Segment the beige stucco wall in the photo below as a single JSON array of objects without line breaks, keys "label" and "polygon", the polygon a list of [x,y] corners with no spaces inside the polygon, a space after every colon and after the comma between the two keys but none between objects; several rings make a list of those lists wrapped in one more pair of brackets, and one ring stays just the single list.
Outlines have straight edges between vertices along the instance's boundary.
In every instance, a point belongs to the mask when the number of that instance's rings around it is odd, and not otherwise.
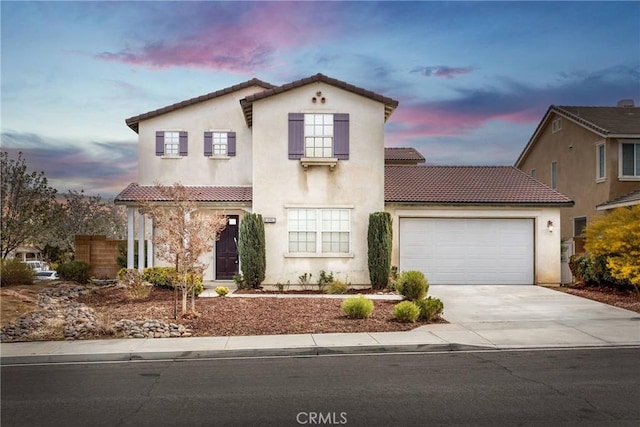
[{"label": "beige stucco wall", "polygon": [[[534,278],[535,284],[543,285],[547,284],[556,285],[561,282],[561,246],[560,241],[561,231],[557,225],[560,224],[560,208],[543,207],[537,208],[483,207],[462,207],[458,208],[442,207],[409,206],[393,204],[388,204],[385,210],[391,214],[393,223],[392,227],[393,231],[392,265],[398,266],[400,259],[399,224],[402,217],[421,218],[530,218],[534,220]],[[552,221],[554,225],[553,233],[547,230],[547,221]]]},{"label": "beige stucco wall", "polygon": [[[297,284],[299,274],[312,272],[314,284],[320,270],[334,273],[335,277],[356,284],[368,284],[367,249],[367,230],[369,213],[384,210],[384,105],[380,103],[322,82],[317,82],[257,101],[253,105],[253,211],[267,217],[275,218],[275,223],[265,224],[267,252],[267,274],[264,284],[286,283]],[[350,155],[348,160],[340,160],[332,172],[327,166],[310,166],[305,172],[299,160],[288,160],[288,116],[290,112],[350,113]],[[288,253],[287,208],[351,208],[351,252],[343,256],[301,255]],[[323,104],[312,104],[312,99],[319,90],[327,101]]]},{"label": "beige stucco wall", "polygon": [[[604,214],[596,210],[596,206],[640,188],[640,181],[619,181],[618,174],[619,143],[617,139],[607,139],[565,118],[562,119],[562,130],[552,133],[551,122],[559,116],[552,114],[546,125],[541,131],[535,144],[518,167],[529,175],[531,169],[536,169],[536,178],[547,185],[551,186],[551,162],[558,161],[558,191],[575,201],[574,207],[562,209],[562,238],[569,239],[573,236],[573,219],[577,217],[587,217],[587,224],[596,216]],[[606,180],[596,181],[596,147],[600,142],[605,142]]]},{"label": "beige stucco wall", "polygon": [[[238,91],[141,121],[139,125],[139,145],[138,149],[139,167],[139,185],[153,185],[157,180],[164,184],[179,182],[186,185],[251,185],[252,173],[251,129],[247,127],[239,102],[240,99],[265,89],[256,86]],[[177,156],[170,158],[155,155],[155,131],[188,131],[188,157]],[[204,135],[205,131],[236,131],[236,156],[224,158],[211,158],[204,156]]]}]

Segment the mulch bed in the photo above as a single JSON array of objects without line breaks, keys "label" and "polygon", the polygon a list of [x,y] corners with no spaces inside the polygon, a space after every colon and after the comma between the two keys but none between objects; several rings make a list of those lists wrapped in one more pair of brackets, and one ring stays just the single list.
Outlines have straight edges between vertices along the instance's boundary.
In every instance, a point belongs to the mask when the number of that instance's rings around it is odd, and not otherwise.
[{"label": "mulch bed", "polygon": [[640,297],[636,294],[632,292],[603,286],[587,286],[578,284],[573,286],[553,287],[552,289],[604,303],[621,308],[640,313]]}]

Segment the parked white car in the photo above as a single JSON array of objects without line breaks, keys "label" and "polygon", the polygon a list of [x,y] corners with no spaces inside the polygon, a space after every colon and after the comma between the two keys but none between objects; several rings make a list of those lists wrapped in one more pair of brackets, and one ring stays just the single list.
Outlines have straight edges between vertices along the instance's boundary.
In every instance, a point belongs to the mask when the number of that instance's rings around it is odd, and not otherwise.
[{"label": "parked white car", "polygon": [[29,261],[25,261],[25,263],[31,267],[36,273],[43,271],[50,271],[49,266],[48,264],[43,261],[35,260],[31,260]]},{"label": "parked white car", "polygon": [[39,271],[35,273],[34,278],[36,280],[55,280],[59,279],[59,277],[56,271],[52,270],[46,270],[42,271]]}]

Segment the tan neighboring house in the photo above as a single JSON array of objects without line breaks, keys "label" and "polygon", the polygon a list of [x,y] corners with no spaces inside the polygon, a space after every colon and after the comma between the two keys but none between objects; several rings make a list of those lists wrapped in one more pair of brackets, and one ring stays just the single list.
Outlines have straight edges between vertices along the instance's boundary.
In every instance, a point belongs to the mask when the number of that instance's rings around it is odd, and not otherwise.
[{"label": "tan neighboring house", "polygon": [[547,224],[559,224],[561,207],[572,206],[572,200],[512,167],[486,168],[446,168],[423,166],[425,158],[413,148],[389,148],[384,146],[384,124],[398,106],[396,100],[321,74],[277,86],[256,79],[127,119],[126,124],[138,134],[139,150],[138,183],[132,183],[118,195],[115,202],[128,207],[128,266],[133,267],[134,243],[150,250],[138,250],[138,268],[157,265],[150,237],[155,231],[152,222],[138,211],[139,201],[159,199],[153,183],[171,184],[178,181],[187,186],[205,211],[224,213],[228,219],[227,227],[203,261],[209,265],[204,280],[229,280],[241,270],[237,249],[238,228],[247,212],[261,213],[265,223],[267,269],[264,284],[290,283],[296,285],[300,275],[311,273],[315,279],[320,271],[333,272],[335,277],[354,284],[369,284],[367,235],[369,214],[385,210],[391,213],[394,226],[393,264],[401,269],[422,269],[431,283],[472,284],[519,284],[560,283],[560,237]]},{"label": "tan neighboring house", "polygon": [[561,219],[562,240],[566,242],[570,253],[582,253],[584,243],[581,236],[585,227],[596,216],[616,207],[640,204],[640,108],[635,107],[632,100],[623,100],[616,107],[566,106],[551,105],[515,164],[517,168],[573,199],[575,203],[573,207],[562,210]]}]

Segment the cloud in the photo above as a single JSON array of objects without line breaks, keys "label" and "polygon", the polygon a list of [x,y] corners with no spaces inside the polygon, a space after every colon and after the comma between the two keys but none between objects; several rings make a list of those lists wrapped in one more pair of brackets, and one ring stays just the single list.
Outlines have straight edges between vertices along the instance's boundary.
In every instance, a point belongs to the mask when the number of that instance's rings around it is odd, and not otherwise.
[{"label": "cloud", "polygon": [[474,67],[453,67],[445,65],[439,65],[435,66],[430,66],[414,68],[410,73],[418,73],[426,77],[441,77],[451,79],[459,75],[469,74],[477,69]]},{"label": "cloud", "polygon": [[105,197],[113,197],[130,183],[137,180],[137,142],[98,141],[78,143],[50,138],[32,133],[21,133],[13,131],[2,131],[2,150],[7,152],[11,158],[17,158],[17,153],[22,152],[26,160],[28,171],[43,171],[51,186],[63,193],[70,189],[77,190],[84,189],[87,194],[99,194]]},{"label": "cloud", "polygon": [[156,18],[152,24],[165,29],[166,34],[159,34],[155,31],[149,35],[154,40],[143,42],[136,46],[128,46],[113,52],[107,51],[94,55],[98,59],[154,68],[190,67],[219,70],[234,73],[246,73],[271,67],[279,61],[278,51],[306,45],[316,45],[340,34],[340,21],[331,18],[332,4],[274,2],[260,3],[243,3],[242,7],[229,11],[223,3],[198,3],[191,11],[197,10],[199,16],[189,21],[190,25],[173,27],[168,23],[175,23],[176,17],[171,15]]}]

